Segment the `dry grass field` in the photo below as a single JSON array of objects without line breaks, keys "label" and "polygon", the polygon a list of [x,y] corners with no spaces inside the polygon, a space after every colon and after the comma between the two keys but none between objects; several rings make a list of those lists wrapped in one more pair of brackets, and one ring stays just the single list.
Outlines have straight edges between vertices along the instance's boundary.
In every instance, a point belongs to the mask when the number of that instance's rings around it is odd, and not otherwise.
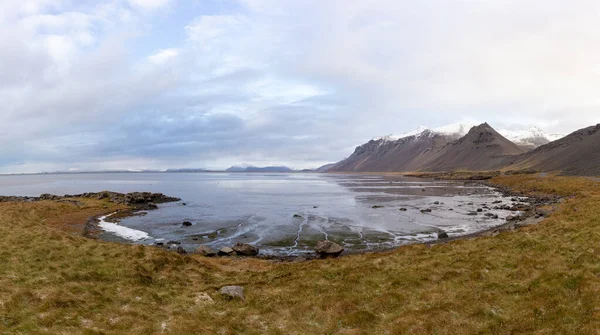
[{"label": "dry grass field", "polygon": [[[584,178],[526,175],[496,177],[491,181],[524,193],[557,194],[567,197],[552,215],[541,223],[491,237],[455,241],[431,246],[410,245],[392,251],[294,263],[279,263],[247,258],[205,258],[195,255],[184,256],[152,247],[124,245],[81,237],[81,225],[89,216],[112,211],[115,205],[87,199],[82,205],[49,201],[30,203],[0,203],[0,334],[362,334],[598,334],[600,327],[600,183]],[[219,296],[218,289],[226,285],[242,285],[246,291],[246,301],[229,301]]]}]

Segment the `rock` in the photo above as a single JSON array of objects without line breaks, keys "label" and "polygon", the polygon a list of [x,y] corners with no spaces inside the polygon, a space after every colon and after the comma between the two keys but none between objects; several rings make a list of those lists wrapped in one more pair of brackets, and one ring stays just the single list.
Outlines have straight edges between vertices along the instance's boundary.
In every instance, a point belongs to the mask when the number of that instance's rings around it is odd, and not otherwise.
[{"label": "rock", "polygon": [[182,206],[186,206],[187,205],[184,201],[182,204]]},{"label": "rock", "polygon": [[516,216],[510,215],[509,214],[506,218],[506,221],[512,221],[516,220]]},{"label": "rock", "polygon": [[503,202],[500,200],[495,200],[497,201],[493,201],[492,204],[499,204]]},{"label": "rock", "polygon": [[436,201],[432,204],[438,205],[441,203],[438,201]]},{"label": "rock", "polygon": [[469,202],[469,203],[466,204],[468,205],[473,205],[474,203],[473,202]]},{"label": "rock", "polygon": [[430,209],[423,209],[419,211],[422,213],[429,213],[433,211]]},{"label": "rock", "polygon": [[439,231],[437,234],[437,238],[440,239],[444,239],[449,237],[447,233],[444,231]]},{"label": "rock", "polygon": [[176,250],[177,253],[180,254],[187,254],[187,252],[183,247],[179,246],[178,246]]},{"label": "rock", "polygon": [[324,240],[318,242],[315,248],[315,251],[320,258],[334,258],[339,256],[344,250],[344,248],[334,242],[328,240]]},{"label": "rock", "polygon": [[219,252],[205,245],[202,245],[196,249],[196,253],[208,257],[213,257],[217,255],[218,253]]},{"label": "rock", "polygon": [[422,189],[422,192],[425,192],[426,190],[427,189]]},{"label": "rock", "polygon": [[298,214],[294,214],[293,217],[294,218],[304,218],[302,216]]},{"label": "rock", "polygon": [[162,242],[155,242],[154,245],[157,246],[164,246],[164,243]]},{"label": "rock", "polygon": [[548,209],[540,208],[539,207],[535,209],[535,213],[538,215],[545,217],[546,217],[552,214],[553,212],[553,210],[552,209]]},{"label": "rock", "polygon": [[386,206],[380,205],[373,205],[372,208],[374,209],[383,208]]},{"label": "rock", "polygon": [[236,252],[231,248],[227,247],[223,247],[218,251],[218,255],[221,256],[235,256],[236,254]]},{"label": "rock", "polygon": [[449,208],[449,211],[454,211],[454,209],[453,208]]},{"label": "rock", "polygon": [[172,240],[169,241],[165,244],[170,245],[177,245],[181,244],[181,242]]},{"label": "rock", "polygon": [[152,210],[158,209],[158,206],[156,204],[152,203],[148,203],[145,207],[145,209]]},{"label": "rock", "polygon": [[407,209],[405,208],[399,208],[399,211],[407,211]]},{"label": "rock", "polygon": [[192,226],[192,223],[189,221],[184,221],[182,224],[182,226],[187,227]]},{"label": "rock", "polygon": [[259,249],[251,245],[237,242],[232,248],[238,255],[249,256],[254,256],[258,255],[259,251]]},{"label": "rock", "polygon": [[479,214],[476,212],[470,212],[466,214],[470,216],[475,216]]},{"label": "rock", "polygon": [[240,286],[224,286],[226,287],[222,287],[219,291],[220,294],[229,299],[236,299],[245,300],[244,292],[244,288]]},{"label": "rock", "polygon": [[483,212],[483,209],[482,208],[478,208],[477,211],[478,212]]},{"label": "rock", "polygon": [[318,206],[313,206],[314,209],[318,208]]}]

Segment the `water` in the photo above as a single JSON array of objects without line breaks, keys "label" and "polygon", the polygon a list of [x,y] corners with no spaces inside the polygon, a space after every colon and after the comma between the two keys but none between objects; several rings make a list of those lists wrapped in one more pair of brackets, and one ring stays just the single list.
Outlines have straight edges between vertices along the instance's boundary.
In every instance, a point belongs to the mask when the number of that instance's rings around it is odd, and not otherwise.
[{"label": "water", "polygon": [[[182,198],[182,202],[159,205],[159,210],[149,211],[146,215],[127,218],[119,223],[128,234],[133,243],[151,244],[163,240],[179,240],[185,248],[192,250],[202,243],[217,248],[243,242],[259,246],[264,254],[297,254],[311,251],[317,240],[328,239],[341,243],[350,250],[378,249],[392,247],[411,242],[436,239],[440,228],[452,236],[468,234],[502,224],[509,211],[486,209],[474,217],[466,214],[499,200],[506,204],[511,201],[491,188],[470,183],[421,179],[384,175],[240,173],[101,173],[92,174],[0,176],[0,195],[36,196],[42,193],[71,194],[107,190],[119,192],[150,191]],[[487,218],[484,213],[498,214],[500,219]],[[194,224],[189,227],[182,226],[184,220]],[[421,213],[420,209],[432,209],[431,213]],[[118,226],[110,230],[118,234]],[[146,233],[134,234],[131,229]]]}]

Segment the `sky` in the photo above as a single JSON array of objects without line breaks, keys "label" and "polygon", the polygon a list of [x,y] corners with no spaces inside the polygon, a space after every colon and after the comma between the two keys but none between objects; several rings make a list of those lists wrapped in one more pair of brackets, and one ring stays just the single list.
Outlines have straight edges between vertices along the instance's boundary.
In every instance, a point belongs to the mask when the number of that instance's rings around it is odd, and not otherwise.
[{"label": "sky", "polygon": [[379,135],[406,132],[422,124],[437,127],[463,120],[484,120],[497,129],[520,129],[535,124],[550,133],[567,133],[600,122],[600,2],[593,0],[307,0],[1,0],[0,11],[0,173],[70,170],[197,168],[218,169],[241,163],[312,168],[348,157],[357,146]]}]

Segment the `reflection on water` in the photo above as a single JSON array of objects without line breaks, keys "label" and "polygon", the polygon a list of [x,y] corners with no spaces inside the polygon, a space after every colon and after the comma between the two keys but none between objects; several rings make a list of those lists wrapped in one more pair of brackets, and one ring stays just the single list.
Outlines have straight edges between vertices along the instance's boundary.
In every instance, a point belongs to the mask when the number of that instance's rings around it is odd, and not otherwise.
[{"label": "reflection on water", "polygon": [[[492,201],[511,202],[492,189],[470,183],[428,180],[386,175],[276,174],[244,173],[106,173],[99,174],[0,176],[0,193],[7,195],[69,194],[107,190],[122,192],[144,191],[159,192],[182,198],[187,205],[181,203],[161,204],[159,210],[122,220],[121,225],[147,233],[151,238],[135,242],[150,244],[158,240],[180,240],[185,248],[191,249],[203,243],[216,248],[241,242],[258,245],[263,252],[282,254],[309,252],[318,240],[329,239],[339,242],[349,249],[371,249],[392,247],[413,241],[423,241],[436,238],[436,232],[442,229],[450,235],[466,234],[501,224],[507,212],[493,209]],[[191,221],[193,226],[182,227],[182,221]],[[489,218],[486,213],[498,214],[500,219]],[[482,210],[477,216],[466,215],[478,209]],[[430,213],[422,213],[421,209],[431,209]]]}]

